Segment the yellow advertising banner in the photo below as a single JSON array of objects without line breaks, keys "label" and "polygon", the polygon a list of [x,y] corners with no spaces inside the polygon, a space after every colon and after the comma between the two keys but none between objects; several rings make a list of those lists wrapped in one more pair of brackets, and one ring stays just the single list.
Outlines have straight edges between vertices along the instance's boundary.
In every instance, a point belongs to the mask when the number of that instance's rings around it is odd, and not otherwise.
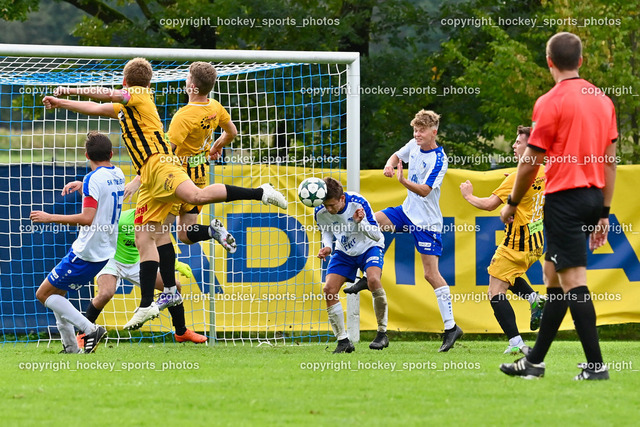
[{"label": "yellow advertising banner", "polygon": [[[329,330],[322,293],[325,265],[316,256],[320,248],[320,234],[315,226],[312,209],[300,204],[297,195],[297,186],[306,177],[330,175],[346,184],[346,170],[324,170],[262,165],[229,165],[215,170],[223,178],[219,182],[247,187],[255,187],[267,181],[285,193],[290,207],[285,211],[253,201],[214,204],[202,212],[208,221],[210,213],[221,219],[238,241],[238,252],[228,255],[219,245],[208,242],[189,246],[179,243],[177,252],[180,259],[194,269],[195,280],[183,281],[187,325],[197,330],[209,330],[208,325],[213,324],[218,334],[256,333],[271,336],[300,332],[317,332]],[[494,317],[486,294],[489,278],[486,269],[497,245],[501,241],[504,227],[499,218],[499,208],[492,212],[481,211],[468,204],[460,195],[459,184],[469,179],[473,184],[475,196],[488,197],[512,169],[483,172],[449,169],[442,184],[440,204],[444,218],[443,255],[440,259],[440,271],[451,287],[455,320],[467,333],[502,332]],[[599,324],[640,322],[640,217],[637,213],[636,191],[640,186],[640,166],[620,166],[618,170],[616,188],[611,211],[611,227],[608,244],[589,256],[588,283],[593,295]],[[409,234],[385,234],[386,246],[382,279],[389,303],[389,330],[440,332],[443,327],[433,290],[424,278],[420,259]],[[361,171],[360,191],[375,211],[402,204],[407,192],[395,178],[385,178],[379,170]],[[105,324],[123,325],[137,305],[138,291],[125,286],[114,300],[114,310],[105,310]],[[369,292],[361,292],[361,330],[376,330],[376,324]],[[529,307],[527,302],[515,296],[511,299],[521,333],[529,331]],[[525,276],[535,290],[544,294],[541,263],[536,263]],[[150,324],[153,328],[170,329],[172,325],[166,316]],[[573,328],[568,314],[561,328]]]}]

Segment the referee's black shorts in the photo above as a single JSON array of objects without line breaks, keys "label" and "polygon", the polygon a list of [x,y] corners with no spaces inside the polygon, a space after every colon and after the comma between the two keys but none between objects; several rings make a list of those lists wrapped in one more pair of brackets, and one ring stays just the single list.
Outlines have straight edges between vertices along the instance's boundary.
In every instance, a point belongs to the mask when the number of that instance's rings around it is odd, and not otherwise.
[{"label": "referee's black shorts", "polygon": [[593,187],[566,190],[546,195],[544,209],[544,227],[546,234],[547,250],[545,259],[554,263],[556,272],[566,268],[587,266],[587,240],[600,218],[604,201],[601,189]]}]

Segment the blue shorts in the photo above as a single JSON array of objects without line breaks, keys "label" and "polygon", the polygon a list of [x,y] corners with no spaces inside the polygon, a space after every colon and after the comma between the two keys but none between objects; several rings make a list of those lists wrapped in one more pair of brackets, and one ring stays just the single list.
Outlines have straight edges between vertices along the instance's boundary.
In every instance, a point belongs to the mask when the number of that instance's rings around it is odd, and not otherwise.
[{"label": "blue shorts", "polygon": [[91,262],[85,261],[76,256],[72,249],[49,274],[46,279],[56,288],[67,291],[76,290],[89,283],[93,280],[97,273],[101,271],[106,264],[108,260],[97,262]]},{"label": "blue shorts", "polygon": [[396,232],[410,232],[414,238],[415,246],[419,253],[438,256],[442,256],[442,244],[441,233],[434,232],[418,226],[414,225],[404,212],[401,206],[387,208],[382,211],[388,218],[395,227]]},{"label": "blue shorts", "polygon": [[356,256],[350,256],[341,251],[336,251],[331,258],[327,270],[327,274],[337,274],[345,277],[348,281],[352,282],[355,280],[357,271],[359,269],[365,272],[368,267],[379,267],[381,270],[383,266],[383,251],[381,247],[374,246],[369,249],[363,254]]}]

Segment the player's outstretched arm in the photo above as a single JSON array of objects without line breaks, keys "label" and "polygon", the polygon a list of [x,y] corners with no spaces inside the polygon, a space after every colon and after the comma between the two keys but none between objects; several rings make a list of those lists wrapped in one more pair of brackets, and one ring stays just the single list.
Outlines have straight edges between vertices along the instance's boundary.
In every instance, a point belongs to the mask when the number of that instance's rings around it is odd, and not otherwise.
[{"label": "player's outstretched arm", "polygon": [[479,209],[490,211],[495,209],[502,204],[502,200],[494,194],[488,197],[482,198],[473,195],[473,184],[468,180],[460,184],[461,193],[465,200],[475,207]]},{"label": "player's outstretched arm", "polygon": [[113,103],[123,103],[128,98],[123,90],[106,88],[104,87],[68,87],[58,86],[53,93],[56,97],[62,96],[75,95],[83,96],[97,101]]},{"label": "player's outstretched arm", "polygon": [[90,101],[77,101],[57,98],[53,96],[47,96],[43,98],[43,103],[46,109],[56,109],[60,108],[91,116],[100,116],[113,118],[117,118],[117,115],[111,103],[105,103],[101,104]]},{"label": "player's outstretched arm", "polygon": [[90,207],[83,207],[82,212],[78,214],[66,215],[49,214],[41,211],[32,211],[30,214],[30,219],[36,223],[56,223],[64,225],[72,225],[87,226],[92,224],[97,209]]}]

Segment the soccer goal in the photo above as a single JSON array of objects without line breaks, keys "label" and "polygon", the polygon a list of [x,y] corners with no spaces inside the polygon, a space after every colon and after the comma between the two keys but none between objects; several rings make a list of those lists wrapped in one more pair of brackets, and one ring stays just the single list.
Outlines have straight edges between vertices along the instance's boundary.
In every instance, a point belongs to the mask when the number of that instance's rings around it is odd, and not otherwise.
[{"label": "soccer goal", "polygon": [[[211,95],[227,109],[238,129],[238,135],[217,163],[210,165],[210,182],[254,187],[269,181],[287,197],[290,206],[286,212],[254,202],[239,202],[211,205],[202,212],[200,222],[207,225],[213,218],[220,218],[239,243],[237,252],[229,255],[218,245],[209,242],[187,246],[176,239],[179,260],[190,265],[195,278],[182,279],[187,328],[206,333],[212,342],[284,343],[325,341],[330,335],[322,292],[325,266],[315,257],[320,247],[320,236],[313,223],[313,210],[299,202],[296,189],[305,177],[335,176],[351,191],[359,191],[359,57],[357,53],[316,52],[251,51],[0,45],[0,273],[2,342],[49,341],[57,335],[54,316],[34,298],[37,287],[68,250],[78,233],[74,227],[34,224],[28,219],[31,209],[67,215],[81,211],[81,196],[74,194],[62,197],[60,192],[66,182],[81,179],[88,171],[83,145],[87,131],[97,130],[108,134],[114,145],[114,163],[124,170],[128,182],[135,173],[121,137],[117,120],[83,116],[64,110],[46,111],[41,100],[59,85],[121,87],[123,66],[130,58],[146,57],[155,69],[152,84],[159,113],[166,130],[174,113],[189,101],[183,86],[191,61],[207,61],[217,66],[218,80]],[[139,289],[124,281],[97,322],[117,332],[117,340],[131,338],[131,333],[121,330],[139,301]],[[160,318],[143,326],[141,335],[172,341],[172,323],[166,310]],[[70,299],[83,313],[96,289],[92,284],[68,295]],[[351,301],[348,318],[351,337],[358,340],[358,306]],[[124,203],[123,211],[136,205]]]}]

